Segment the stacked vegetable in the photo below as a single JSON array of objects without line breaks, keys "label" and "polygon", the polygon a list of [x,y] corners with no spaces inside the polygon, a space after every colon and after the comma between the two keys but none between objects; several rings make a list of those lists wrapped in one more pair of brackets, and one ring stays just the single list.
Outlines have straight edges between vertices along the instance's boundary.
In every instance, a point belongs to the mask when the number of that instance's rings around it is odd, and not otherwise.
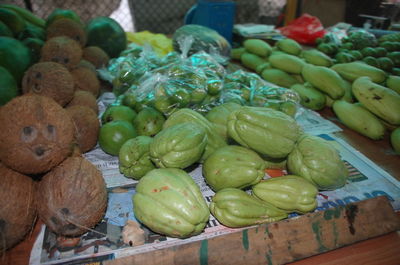
[{"label": "stacked vegetable", "polygon": [[334,112],[341,122],[350,128],[365,136],[375,140],[382,139],[387,131],[391,131],[391,142],[395,151],[399,153],[398,144],[400,131],[399,127],[400,123],[400,84],[398,56],[400,52],[400,34],[396,33],[382,36],[378,39],[369,32],[352,32],[340,45],[328,36],[318,40],[317,49],[304,49],[295,41],[291,39],[282,39],[276,42],[273,47],[264,41],[251,39],[244,41],[243,46],[232,50],[232,58],[240,60],[243,65],[259,73],[262,78],[277,85],[297,92],[300,96],[302,105],[313,110],[320,110],[327,106],[332,107]]}]

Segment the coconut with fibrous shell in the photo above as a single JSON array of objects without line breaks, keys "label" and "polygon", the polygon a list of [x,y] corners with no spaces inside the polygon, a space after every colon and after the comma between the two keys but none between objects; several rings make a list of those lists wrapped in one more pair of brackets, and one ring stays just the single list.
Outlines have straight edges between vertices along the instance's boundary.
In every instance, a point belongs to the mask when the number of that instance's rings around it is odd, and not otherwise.
[{"label": "coconut with fibrous shell", "polygon": [[34,202],[35,183],[30,177],[19,173],[11,169],[0,163],[0,245],[0,253],[12,247],[24,239],[29,231],[33,228],[36,217],[36,208]]},{"label": "coconut with fibrous shell", "polygon": [[85,30],[83,25],[71,19],[65,18],[61,18],[54,21],[47,27],[46,31],[46,35],[47,39],[50,39],[54,37],[61,36],[66,36],[77,41],[83,48],[86,44],[87,38]]},{"label": "coconut with fibrous shell", "polygon": [[39,218],[57,235],[70,236],[77,236],[86,232],[100,222],[105,212],[107,201],[107,192],[105,183],[101,172],[90,162],[82,157],[77,156],[67,158],[66,160],[43,177],[39,184],[36,198]]},{"label": "coconut with fibrous shell", "polygon": [[74,124],[67,111],[51,98],[34,94],[27,94],[14,98],[1,108],[0,113],[0,122],[1,126],[0,135],[0,160],[7,166],[23,174],[38,174],[47,172],[60,163],[72,153],[74,142]]},{"label": "coconut with fibrous shell", "polygon": [[41,61],[49,61],[58,63],[62,64],[68,68],[68,69],[72,69],[79,63],[82,58],[82,48],[78,42],[66,36],[57,36],[59,37],[54,37],[46,41],[43,46],[41,50]]},{"label": "coconut with fibrous shell", "polygon": [[67,108],[73,106],[79,105],[80,106],[85,106],[91,108],[97,115],[99,111],[99,110],[96,98],[91,92],[83,90],[76,90],[72,99],[66,106]]},{"label": "coconut with fibrous shell", "polygon": [[76,90],[82,90],[91,92],[96,98],[99,96],[100,90],[100,82],[96,74],[91,70],[87,68],[83,67],[77,67],[71,70],[71,72],[72,76],[74,80]]}]

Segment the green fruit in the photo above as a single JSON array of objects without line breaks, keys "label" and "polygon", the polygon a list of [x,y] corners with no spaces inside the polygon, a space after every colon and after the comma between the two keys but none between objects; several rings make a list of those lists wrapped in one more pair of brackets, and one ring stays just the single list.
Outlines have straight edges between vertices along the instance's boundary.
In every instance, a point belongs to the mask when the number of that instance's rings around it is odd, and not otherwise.
[{"label": "green fruit", "polygon": [[137,114],[135,111],[128,107],[123,105],[109,105],[101,117],[102,124],[105,124],[109,122],[118,120],[122,120],[126,121],[130,123],[133,123],[134,119],[136,118]]},{"label": "green fruit", "polygon": [[289,213],[293,212],[304,213],[313,211],[317,206],[317,202],[316,197],[318,193],[318,190],[315,186],[305,179],[299,176],[293,175],[284,176],[273,178],[261,182],[252,187],[252,191],[253,195],[265,202]]},{"label": "green fruit", "polygon": [[185,89],[176,89],[170,97],[172,103],[176,105],[176,107],[180,108],[184,108],[185,107],[189,104],[191,100],[191,96],[189,92]]},{"label": "green fruit", "polygon": [[176,107],[175,105],[174,107],[172,100],[167,96],[162,96],[155,98],[155,99],[153,103],[153,107],[157,110],[165,115],[169,116],[168,115],[173,112]]},{"label": "green fruit", "polygon": [[99,144],[102,150],[107,153],[115,156],[119,154],[119,151],[122,145],[128,140],[136,137],[137,135],[134,127],[131,123],[124,120],[115,120],[105,124],[100,128],[99,137]]},{"label": "green fruit", "polygon": [[302,49],[301,45],[296,41],[292,39],[288,38],[283,38],[285,39],[278,40],[275,45],[280,50],[286,53],[293,55],[298,55],[301,53]]},{"label": "green fruit", "polygon": [[377,55],[375,49],[371,47],[366,47],[362,49],[361,52],[364,57],[370,56],[374,57],[378,57],[375,55]]},{"label": "green fruit", "polygon": [[240,60],[241,55],[247,50],[243,47],[238,47],[240,48],[235,48],[231,49],[231,58],[236,60]]},{"label": "green fruit", "polygon": [[204,89],[197,89],[191,92],[191,103],[194,104],[201,103],[204,99],[206,97],[207,93]]},{"label": "green fruit", "polygon": [[400,51],[393,51],[395,52],[391,52],[387,54],[387,57],[391,59],[395,66],[398,67],[400,66]]},{"label": "green fruit", "polygon": [[55,8],[46,19],[46,27],[50,25],[53,22],[58,19],[65,18],[71,19],[81,24],[83,24],[78,14],[74,11],[69,9],[65,9]]},{"label": "green fruit", "polygon": [[311,50],[306,50],[302,52],[302,56],[305,60],[308,63],[319,66],[323,66],[330,67],[333,63],[332,59],[329,56],[322,52],[318,50],[314,49],[309,49]]},{"label": "green fruit", "polygon": [[264,69],[261,74],[262,78],[267,81],[282,87],[288,88],[295,84],[299,83],[295,78],[291,76],[287,73],[281,70],[277,69]]},{"label": "green fruit", "polygon": [[373,82],[380,83],[384,81],[386,79],[387,75],[384,71],[380,69],[358,61],[353,61],[355,62],[347,63],[341,63],[333,65],[331,68],[332,69],[345,79],[352,82],[358,78],[364,76],[370,77],[371,78]]},{"label": "green fruit", "polygon": [[300,137],[291,153],[289,154],[287,164],[289,172],[296,175],[304,178],[312,183],[320,190],[333,190],[341,187],[345,185],[348,175],[348,171],[338,152],[332,144],[326,140],[316,136],[305,134]]},{"label": "green fruit", "polygon": [[22,31],[23,31],[26,25],[24,19],[16,12],[7,8],[0,7],[0,21],[2,21],[12,32],[14,36],[16,36]]},{"label": "green fruit", "polygon": [[209,207],[212,214],[221,223],[226,226],[235,228],[273,222],[287,218],[287,214],[285,211],[281,210],[270,204],[264,202],[240,189],[231,188],[227,188],[217,192],[213,197]]},{"label": "green fruit", "polygon": [[386,82],[386,86],[391,89],[395,91],[399,94],[400,94],[400,76],[396,75],[391,75],[387,78]]},{"label": "green fruit", "polygon": [[393,148],[397,154],[400,154],[400,128],[396,128],[398,129],[393,130],[390,136],[390,138],[391,144]]},{"label": "green fruit", "polygon": [[350,53],[346,52],[340,52],[335,55],[335,60],[336,58],[337,63],[346,63],[354,61],[355,59]]},{"label": "green fruit", "polygon": [[204,161],[202,171],[203,169],[203,175],[208,184],[215,192],[225,188],[237,188],[241,189],[258,183],[265,175],[265,164],[262,158],[255,152],[245,147],[234,145],[228,145],[218,149],[213,153]]},{"label": "green fruit", "polygon": [[218,95],[221,91],[223,87],[222,81],[217,79],[218,80],[208,80],[207,83],[207,90],[208,94],[213,95]]},{"label": "green fruit", "polygon": [[137,137],[127,140],[121,147],[118,154],[119,160],[119,169],[121,173],[128,177],[138,180],[144,176],[148,172],[155,168],[155,167],[150,158],[149,149],[150,151],[150,145],[153,140],[150,136],[138,136]]},{"label": "green fruit", "polygon": [[394,66],[394,64],[390,58],[386,57],[381,57],[377,59],[379,66],[380,69],[387,71],[391,71]]},{"label": "green fruit", "polygon": [[0,65],[7,69],[13,76],[18,85],[20,83],[24,74],[24,73],[31,64],[30,51],[23,43],[15,39],[8,37],[0,37]]},{"label": "green fruit", "polygon": [[311,86],[307,86],[300,84],[296,84],[291,87],[291,89],[295,91],[299,94],[301,101],[300,103],[307,108],[314,110],[320,110],[325,107],[326,100],[324,94]]},{"label": "green fruit", "polygon": [[143,177],[140,180],[136,187],[136,192],[133,197],[134,211],[135,217],[142,223],[156,233],[172,237],[185,238],[193,236],[201,233],[208,221],[210,214],[207,204],[199,188],[192,178],[184,170],[173,168],[165,168],[163,169],[155,169],[149,172]]},{"label": "green fruit", "polygon": [[151,107],[145,107],[139,112],[133,122],[133,123],[138,134],[138,135],[153,136],[160,132],[165,121],[165,119],[162,113]]},{"label": "green fruit", "polygon": [[22,41],[27,38],[33,38],[38,39],[44,41],[46,38],[46,33],[44,29],[37,26],[35,26],[31,24],[27,24],[23,31],[20,32],[17,37],[18,37],[18,39],[22,40]]},{"label": "green fruit", "polygon": [[270,63],[272,67],[279,69],[287,73],[296,74],[300,74],[304,65],[306,64],[303,60],[296,56],[287,54],[277,54],[275,55],[271,55],[269,58],[269,63]]},{"label": "green fruit", "polygon": [[295,102],[291,101],[285,101],[280,104],[279,109],[280,111],[292,117],[296,117],[295,116],[297,112],[297,104]]},{"label": "green fruit", "polygon": [[369,65],[379,68],[379,63],[377,58],[371,56],[367,56],[362,59],[362,60]]},{"label": "green fruit", "polygon": [[8,27],[8,26],[1,21],[0,22],[0,36],[11,37],[13,37],[13,33]]},{"label": "green fruit", "polygon": [[122,102],[123,105],[126,106],[130,107],[131,109],[135,109],[135,106],[137,102],[136,100],[136,96],[132,93],[127,93],[123,95]]},{"label": "green fruit", "polygon": [[383,57],[387,55],[387,50],[385,48],[381,47],[376,47],[375,50],[377,57]]},{"label": "green fruit", "polygon": [[4,105],[19,94],[19,90],[16,82],[12,75],[3,67],[0,66],[0,106]]},{"label": "green fruit", "polygon": [[267,57],[270,55],[272,48],[268,43],[263,40],[259,39],[248,39],[243,42],[243,45],[247,52],[263,57]]},{"label": "green fruit", "polygon": [[219,135],[223,137],[226,141],[228,137],[227,132],[227,119],[230,114],[232,111],[241,107],[242,106],[238,104],[233,102],[227,102],[213,108],[208,112],[205,116],[214,126]]},{"label": "green fruit", "polygon": [[354,48],[354,44],[350,42],[346,42],[348,43],[344,43],[341,45],[341,49],[342,48],[349,50],[352,50]]},{"label": "green fruit", "polygon": [[34,38],[25,38],[22,42],[25,46],[29,48],[31,52],[31,60],[32,64],[35,63],[39,62],[40,58],[41,51],[43,44],[44,46],[44,41],[40,39]]},{"label": "green fruit", "polygon": [[86,29],[87,35],[87,46],[97,46],[104,50],[109,56],[111,58],[117,57],[127,46],[127,42],[126,35],[123,29],[118,22],[113,19],[109,17],[96,17],[88,22]]},{"label": "green fruit", "polygon": [[363,57],[362,53],[360,51],[356,50],[352,50],[348,52],[356,59],[354,60],[361,60]]}]

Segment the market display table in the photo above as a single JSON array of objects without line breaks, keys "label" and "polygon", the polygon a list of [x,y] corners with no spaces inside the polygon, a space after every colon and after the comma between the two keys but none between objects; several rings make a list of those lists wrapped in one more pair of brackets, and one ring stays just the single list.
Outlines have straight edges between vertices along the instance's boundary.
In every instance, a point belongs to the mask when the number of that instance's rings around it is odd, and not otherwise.
[{"label": "market display table", "polygon": [[[400,258],[400,235],[396,232],[387,233],[398,229],[400,225],[400,213],[394,214],[386,197],[379,197],[359,202],[352,206],[308,214],[299,218],[289,219],[276,223],[263,225],[246,229],[242,231],[173,247],[140,254],[110,261],[111,264],[237,264],[276,264],[278,260],[286,262],[303,259],[291,264],[399,264]],[[400,181],[400,157],[393,153],[387,134],[384,140],[373,141],[354,132],[341,125],[336,119],[330,109],[326,108],[320,112],[322,116],[341,127],[344,131],[333,133],[337,137],[344,140],[395,178]],[[7,252],[0,259],[0,264],[28,264],[31,250],[42,223],[38,221],[32,233],[26,240]],[[332,236],[322,237],[325,229],[330,229],[338,234],[337,238]],[[368,238],[370,239],[337,249],[336,248]],[[356,230],[359,237],[352,237],[352,230]],[[318,249],[312,244],[320,244]],[[316,255],[312,257],[301,259],[311,255]]]}]

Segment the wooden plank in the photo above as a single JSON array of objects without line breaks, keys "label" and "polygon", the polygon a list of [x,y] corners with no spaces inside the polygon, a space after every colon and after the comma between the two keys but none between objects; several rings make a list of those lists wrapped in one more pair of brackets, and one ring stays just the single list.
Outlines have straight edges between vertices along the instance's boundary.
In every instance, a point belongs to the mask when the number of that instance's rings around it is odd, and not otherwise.
[{"label": "wooden plank", "polygon": [[213,264],[284,264],[331,250],[363,240],[396,231],[400,229],[400,218],[393,210],[387,198],[382,196],[319,212],[311,213],[299,217],[283,220],[279,222],[261,225],[230,234],[168,248],[156,250],[110,261],[105,263],[118,265],[133,264],[198,264],[202,265]]}]

